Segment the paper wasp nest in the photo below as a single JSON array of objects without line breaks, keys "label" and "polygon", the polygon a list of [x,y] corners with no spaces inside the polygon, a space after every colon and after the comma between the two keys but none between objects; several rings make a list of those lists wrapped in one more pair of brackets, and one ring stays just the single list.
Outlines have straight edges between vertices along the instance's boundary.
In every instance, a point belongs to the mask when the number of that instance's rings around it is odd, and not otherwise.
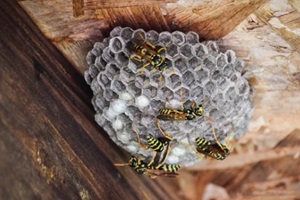
[{"label": "paper wasp nest", "polygon": [[[227,136],[233,132],[232,136],[237,138],[246,133],[253,109],[251,101],[252,90],[247,81],[241,74],[244,64],[231,49],[221,54],[216,43],[212,41],[200,43],[198,35],[194,32],[183,33],[178,31],[172,33],[166,32],[158,33],[154,31],[146,32],[142,29],[136,30],[129,28],[116,27],[104,41],[96,43],[87,56],[89,68],[85,73],[85,79],[90,85],[94,95],[92,103],[96,112],[95,119],[100,126],[108,133],[112,140],[132,154],[144,158],[149,158],[154,154],[151,149],[145,150],[139,146],[134,129],[139,133],[144,144],[146,144],[146,136],[150,134],[159,138],[161,135],[156,125],[155,121],[160,109],[170,107],[166,101],[167,97],[175,109],[181,109],[180,98],[181,100],[180,89],[182,92],[182,98],[185,107],[189,108],[193,101],[204,106],[204,115],[208,116],[214,120],[213,126],[220,141],[224,144]],[[171,143],[171,150],[166,163],[171,164],[192,165],[200,160],[193,150],[183,144],[188,143],[195,148],[195,137],[203,137],[214,142],[210,121],[205,117],[199,117],[190,121],[160,121],[162,129],[174,139]],[[170,68],[162,72],[153,70],[148,66],[142,74],[141,70],[142,64],[129,59],[130,53],[125,47],[127,42],[133,38],[139,38],[141,34],[150,43],[166,47],[167,51],[165,55],[166,61]]]}]

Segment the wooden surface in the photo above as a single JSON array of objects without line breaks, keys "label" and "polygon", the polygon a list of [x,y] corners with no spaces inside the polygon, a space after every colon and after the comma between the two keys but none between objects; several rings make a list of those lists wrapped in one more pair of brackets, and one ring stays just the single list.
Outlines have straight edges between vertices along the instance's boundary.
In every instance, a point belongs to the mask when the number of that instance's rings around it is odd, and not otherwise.
[{"label": "wooden surface", "polygon": [[112,29],[117,26],[130,27],[134,29],[143,28],[144,30],[169,31],[173,31],[180,30],[186,32],[191,31],[195,31],[200,35],[202,39],[215,39],[223,37],[235,28],[239,24],[250,14],[268,1],[266,0],[257,0],[253,1],[243,0],[218,0],[186,1],[182,2],[174,0],[156,0],[136,1],[128,0],[120,1],[78,0],[68,1],[64,0],[58,1],[36,1],[24,0],[19,2],[41,30],[56,46],[76,67],[82,73],[86,70],[87,66],[84,58],[92,45],[97,41],[102,41],[104,37],[107,37]]},{"label": "wooden surface", "polygon": [[73,67],[44,36],[32,22],[19,5],[13,1],[2,1],[0,11],[0,22],[1,26],[0,39],[1,48],[0,55],[1,66],[0,71],[0,115],[1,119],[0,128],[0,199],[149,199],[178,199],[171,193],[165,192],[166,188],[163,184],[163,180],[153,181],[139,175],[127,168],[120,170],[123,175],[113,166],[113,162],[121,162],[127,159],[127,154],[122,153],[111,141],[101,128],[96,125],[93,118],[94,112],[90,103],[91,93],[82,76]]},{"label": "wooden surface", "polygon": [[[300,89],[299,18],[300,8],[297,0],[279,1],[273,0],[262,6],[267,1],[229,1],[225,0],[205,1],[167,1],[147,0],[143,6],[137,1],[124,0],[121,4],[114,1],[74,0],[73,4],[69,1],[20,1],[19,3],[29,16],[13,0],[1,2],[0,23],[3,27],[0,31],[1,50],[0,109],[1,118],[0,137],[0,177],[0,197],[7,199],[197,199],[300,199],[299,155],[300,105]],[[115,168],[111,163],[126,161],[128,155],[114,145],[93,120],[94,112],[90,104],[91,93],[81,75],[87,68],[85,56],[95,41],[101,41],[113,27],[118,25],[162,31],[166,30],[195,31],[206,38],[217,38],[221,50],[233,49],[239,57],[246,61],[247,76],[255,90],[255,108],[249,131],[235,146],[233,154],[223,161],[207,161],[188,169],[183,169],[179,178],[175,179],[165,178],[153,181],[138,175],[128,168]],[[251,15],[244,20],[254,10],[256,15]]]}]

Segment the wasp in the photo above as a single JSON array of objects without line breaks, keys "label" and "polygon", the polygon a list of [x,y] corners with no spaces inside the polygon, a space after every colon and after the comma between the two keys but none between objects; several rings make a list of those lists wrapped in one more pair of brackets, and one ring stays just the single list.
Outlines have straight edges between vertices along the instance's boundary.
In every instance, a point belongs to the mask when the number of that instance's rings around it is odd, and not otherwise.
[{"label": "wasp", "polygon": [[163,136],[163,137],[156,138],[152,136],[148,135],[147,138],[148,146],[145,145],[141,143],[140,138],[138,133],[134,130],[138,137],[138,142],[141,147],[145,149],[146,149],[150,148],[156,152],[150,162],[147,162],[143,160],[139,159],[132,155],[128,162],[129,163],[119,164],[115,164],[115,166],[124,166],[128,165],[134,169],[137,173],[150,176],[152,178],[156,178],[157,176],[161,176],[174,177],[178,175],[176,172],[180,169],[180,165],[176,164],[166,164],[165,162],[168,155],[170,151],[170,144],[169,144],[172,139],[172,138],[163,132],[159,126],[159,130],[160,130]]},{"label": "wasp", "polygon": [[[175,109],[171,104],[168,98],[166,98],[166,102],[170,105],[170,108],[164,108],[159,110],[159,114],[157,117],[157,119],[166,121],[170,121],[173,120],[178,121],[193,120],[197,117],[201,117],[204,116],[204,110],[202,104],[197,105],[196,102],[192,102],[190,109],[185,108],[183,104],[182,97],[182,89],[180,89],[180,95],[181,109]],[[205,116],[208,120],[213,121],[210,117],[206,116]]]},{"label": "wasp", "polygon": [[[142,74],[145,69],[145,68],[149,66],[153,66],[155,70],[163,71],[167,69],[169,67],[168,66],[165,61],[165,57],[160,54],[165,50],[166,52],[166,48],[161,46],[156,46],[149,42],[145,40],[145,38],[139,33],[138,33],[142,40],[131,40],[127,42],[126,46],[129,51],[131,54],[130,59],[134,60],[140,63],[144,63],[141,70]],[[143,62],[146,61],[145,63]]]},{"label": "wasp", "polygon": [[149,163],[144,160],[138,158],[134,156],[131,156],[131,157],[128,162],[128,163],[115,164],[115,166],[124,166],[128,165],[134,169],[138,174],[146,175],[149,176],[154,179],[155,178],[158,176],[174,177],[178,175],[178,173],[175,173],[180,169],[180,165],[176,164],[166,164],[164,163],[160,165],[149,165]]},{"label": "wasp", "polygon": [[159,124],[159,121],[156,121],[160,132],[162,135],[162,137],[160,137],[156,138],[151,135],[147,135],[146,140],[147,138],[147,145],[143,144],[137,131],[133,129],[134,132],[136,133],[138,142],[141,147],[146,150],[150,148],[157,153],[154,155],[152,159],[148,164],[150,166],[154,161],[154,163],[158,163],[159,161],[155,160],[160,158],[161,157],[156,154],[161,154],[167,145],[167,149],[168,149],[169,148],[169,144],[173,139],[162,130]]},{"label": "wasp", "polygon": [[[197,155],[202,159],[206,159],[207,157],[212,158],[218,160],[224,160],[229,154],[230,156],[230,151],[232,147],[229,147],[229,140],[226,141],[226,145],[221,144],[221,142],[217,139],[215,131],[213,127],[212,126],[213,136],[214,134],[215,143],[213,143],[202,137],[203,138],[195,138],[196,150]],[[201,155],[200,154],[206,155],[204,157]],[[232,131],[231,135],[234,131]],[[228,139],[230,137],[229,135]]]}]

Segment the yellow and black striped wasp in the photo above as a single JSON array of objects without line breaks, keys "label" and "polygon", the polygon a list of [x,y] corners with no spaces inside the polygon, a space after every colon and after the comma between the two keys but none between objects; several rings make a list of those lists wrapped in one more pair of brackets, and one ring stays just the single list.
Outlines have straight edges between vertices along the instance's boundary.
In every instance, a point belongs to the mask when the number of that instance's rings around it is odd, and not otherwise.
[{"label": "yellow and black striped wasp", "polygon": [[[217,139],[215,131],[213,127],[212,126],[213,136],[214,134],[215,143],[213,143],[210,141],[209,141],[203,137],[201,138],[195,138],[196,150],[197,155],[202,159],[207,159],[207,157],[212,158],[218,160],[224,160],[230,153],[230,151],[232,147],[229,147],[229,140],[226,141],[226,145],[221,144],[221,142]],[[200,154],[202,154],[206,157],[204,157]],[[232,133],[234,132],[233,130]]]},{"label": "yellow and black striped wasp", "polygon": [[[140,34],[142,33],[138,33],[141,38],[141,40],[133,39],[127,42],[126,47],[129,51],[131,54],[130,59],[134,60],[140,63],[144,63],[141,70],[142,73],[147,66],[153,66],[155,70],[163,71],[170,67],[166,64],[165,60],[165,56],[162,56],[161,53],[166,51],[166,48],[161,46],[156,46],[149,42],[145,40],[145,38]],[[146,61],[145,63],[143,62]]]},{"label": "yellow and black striped wasp", "polygon": [[[171,104],[168,98],[167,97],[166,101],[170,106],[170,108],[164,108],[159,110],[159,114],[157,117],[157,119],[167,121],[174,121],[172,120],[178,121],[193,120],[197,117],[203,117],[204,115],[204,110],[202,104],[198,105],[197,106],[196,102],[192,102],[190,109],[185,108],[183,104],[182,97],[182,89],[180,89],[180,95],[181,109],[175,109]],[[205,116],[208,120],[213,121],[210,117],[206,116]]]},{"label": "yellow and black striped wasp", "polygon": [[172,138],[164,133],[159,127],[160,130],[163,135],[163,137],[156,138],[152,136],[147,136],[148,146],[145,146],[145,145],[141,143],[140,138],[138,133],[134,130],[138,137],[138,142],[141,147],[145,149],[146,149],[150,148],[156,152],[150,162],[147,162],[144,160],[139,159],[132,155],[128,162],[128,163],[119,164],[115,164],[115,166],[124,166],[128,165],[134,169],[137,173],[150,176],[152,178],[156,178],[157,176],[161,176],[174,177],[178,175],[176,172],[180,169],[180,165],[176,164],[166,164],[165,162],[168,155],[170,151],[170,144],[169,144],[172,139]]}]

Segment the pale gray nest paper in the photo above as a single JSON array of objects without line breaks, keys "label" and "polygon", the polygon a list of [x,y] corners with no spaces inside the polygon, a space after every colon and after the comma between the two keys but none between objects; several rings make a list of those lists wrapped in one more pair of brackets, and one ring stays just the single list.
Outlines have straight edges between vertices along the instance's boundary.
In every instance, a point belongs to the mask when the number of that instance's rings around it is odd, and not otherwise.
[{"label": "pale gray nest paper", "polygon": [[[231,49],[221,54],[217,45],[214,41],[199,42],[199,36],[194,32],[183,33],[178,31],[172,33],[166,32],[158,33],[154,31],[146,32],[142,29],[134,30],[130,28],[115,27],[112,31],[109,38],[100,43],[96,43],[87,56],[89,68],[85,73],[85,79],[93,91],[94,95],[92,103],[96,112],[95,117],[97,122],[110,136],[113,141],[132,154],[149,159],[154,154],[151,149],[145,150],[140,147],[137,141],[137,137],[133,130],[134,129],[140,134],[142,141],[146,144],[146,135],[150,134],[159,138],[161,135],[156,125],[155,120],[161,108],[170,107],[165,98],[169,98],[174,108],[181,109],[180,99],[180,89],[182,92],[182,96],[185,107],[189,108],[193,100],[198,104],[203,103],[204,115],[211,117],[215,121],[213,125],[219,140],[224,143],[227,136],[234,131],[233,137],[237,138],[246,133],[253,109],[252,99],[252,90],[248,82],[242,75],[244,64]],[[195,148],[195,137],[204,137],[208,140],[214,141],[210,122],[204,116],[190,121],[161,121],[161,127],[175,140],[171,142],[172,149],[167,159],[167,164],[179,164],[188,166],[200,161],[199,157],[188,147],[182,144],[188,143]],[[127,42],[133,38],[140,37],[139,32],[146,40],[154,44],[166,47],[167,51],[165,55],[167,64],[171,67],[161,73],[160,71],[154,71],[151,67],[147,67],[145,71],[141,73],[142,64],[129,59],[130,55],[125,46]],[[158,80],[162,73],[162,81]]]}]

